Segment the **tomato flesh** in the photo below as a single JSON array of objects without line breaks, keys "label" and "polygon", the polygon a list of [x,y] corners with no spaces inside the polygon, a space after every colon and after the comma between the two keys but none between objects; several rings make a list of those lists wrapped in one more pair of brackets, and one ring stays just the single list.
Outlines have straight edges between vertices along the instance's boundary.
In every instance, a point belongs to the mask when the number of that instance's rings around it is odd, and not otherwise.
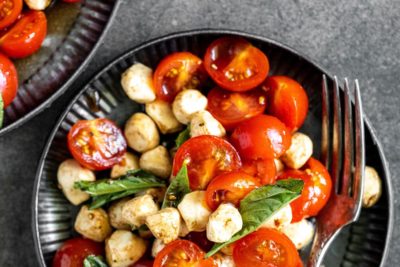
[{"label": "tomato flesh", "polygon": [[274,160],[275,159],[266,159],[248,160],[244,159],[246,160],[243,160],[243,165],[242,170],[248,174],[259,179],[259,180],[262,185],[273,184],[274,184],[276,180],[276,166]]},{"label": "tomato flesh", "polygon": [[241,122],[263,113],[266,107],[266,97],[264,92],[259,89],[243,92],[236,92],[228,91],[217,87],[210,91],[207,97],[208,99],[208,104],[207,108],[210,112],[227,130],[231,130]]},{"label": "tomato flesh", "polygon": [[230,143],[219,137],[207,135],[202,135],[190,139],[183,144],[176,152],[173,163],[173,175],[177,175],[177,174],[185,162],[187,165],[190,186],[192,190],[200,190],[205,189],[210,181],[219,174],[236,170],[241,167],[241,160],[236,150]]},{"label": "tomato flesh", "polygon": [[207,49],[204,59],[204,64],[205,68],[214,81],[223,88],[234,91],[246,91],[256,87],[266,78],[269,70],[269,63],[268,59],[264,53],[244,39],[235,37],[222,37],[211,43]]},{"label": "tomato flesh", "polygon": [[14,23],[17,19],[22,10],[23,4],[22,0],[4,0],[0,2],[0,29],[2,29]]},{"label": "tomato flesh", "polygon": [[0,53],[0,93],[1,93],[4,104],[4,108],[8,106],[13,100],[15,97],[17,93],[18,85],[18,75],[16,69],[14,65],[7,57]]},{"label": "tomato flesh", "polygon": [[126,151],[127,145],[121,130],[111,121],[104,118],[79,121],[73,125],[68,134],[68,147],[73,157],[82,165],[92,170],[103,170],[108,169],[122,160],[123,156]]}]

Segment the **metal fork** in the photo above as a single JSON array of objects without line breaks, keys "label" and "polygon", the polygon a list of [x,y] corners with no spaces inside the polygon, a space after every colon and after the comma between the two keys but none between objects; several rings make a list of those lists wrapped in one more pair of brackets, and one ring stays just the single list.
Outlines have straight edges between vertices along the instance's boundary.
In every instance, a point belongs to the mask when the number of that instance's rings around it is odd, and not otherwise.
[{"label": "metal fork", "polygon": [[[333,88],[333,124],[330,123],[330,111],[328,85],[326,76],[323,74],[322,85],[322,123],[321,160],[330,171],[332,182],[332,192],[327,204],[320,212],[317,217],[317,228],[307,267],[317,267],[321,265],[325,254],[333,241],[339,233],[344,227],[356,221],[360,214],[361,209],[364,179],[365,157],[363,115],[359,85],[357,80],[354,81],[354,91],[355,105],[353,118],[350,94],[349,83],[347,79],[344,80],[344,93],[343,102],[344,108],[342,112],[340,95],[338,81],[336,76],[334,77]],[[332,134],[330,131],[332,125]]]}]

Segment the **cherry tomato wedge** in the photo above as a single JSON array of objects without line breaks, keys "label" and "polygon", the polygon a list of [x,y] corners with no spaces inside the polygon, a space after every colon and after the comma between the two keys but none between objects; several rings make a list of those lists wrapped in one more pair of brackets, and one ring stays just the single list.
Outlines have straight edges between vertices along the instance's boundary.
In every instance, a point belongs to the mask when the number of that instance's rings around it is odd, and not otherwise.
[{"label": "cherry tomato wedge", "polygon": [[216,210],[221,203],[231,203],[237,206],[239,205],[241,199],[242,199],[250,192],[261,185],[258,180],[251,176],[241,171],[235,171],[233,172],[225,173],[218,176],[213,179],[208,186],[206,192],[206,202],[211,210]]},{"label": "cherry tomato wedge", "polygon": [[154,72],[153,81],[156,92],[157,98],[169,102],[173,102],[174,98],[181,90],[188,89],[193,89],[197,88],[208,78],[203,66],[202,60],[196,56],[188,52],[177,52],[166,57],[161,61]]},{"label": "cherry tomato wedge", "polygon": [[301,127],[307,115],[308,107],[308,98],[306,92],[300,84],[291,78],[284,76],[271,76],[273,77],[268,77],[262,87],[267,92],[268,106],[268,113],[280,119],[291,131],[295,131]]},{"label": "cherry tomato wedge", "polygon": [[202,135],[190,139],[183,144],[176,152],[173,163],[173,175],[176,175],[179,171],[184,163],[187,164],[190,186],[192,190],[198,190],[205,189],[210,181],[219,174],[236,170],[241,167],[241,160],[235,148],[227,141],[219,137],[208,135]]},{"label": "cherry tomato wedge", "polygon": [[21,0],[2,0],[4,1],[0,1],[0,29],[2,29],[14,23],[17,19],[21,12],[23,5],[23,1]]},{"label": "cherry tomato wedge", "polygon": [[47,20],[44,12],[40,11],[29,11],[28,13],[24,14],[20,20],[0,39],[0,47],[1,51],[10,57],[15,58],[22,58],[31,55],[40,49],[42,43],[46,36],[47,30]]},{"label": "cherry tomato wedge", "polygon": [[7,57],[0,53],[0,93],[1,93],[4,104],[4,108],[6,107],[12,102],[16,95],[18,87],[18,75],[16,69],[14,65]]},{"label": "cherry tomato wedge", "polygon": [[290,146],[291,140],[291,134],[287,128],[280,120],[275,117],[267,115],[259,115],[239,124],[232,133],[231,138],[232,143],[238,151],[243,159],[271,159],[280,157]]},{"label": "cherry tomato wedge", "polygon": [[153,260],[139,260],[139,261],[130,266],[131,267],[152,267],[153,265]]},{"label": "cherry tomato wedge", "polygon": [[79,121],[73,125],[68,134],[68,146],[72,155],[79,163],[87,168],[94,170],[102,170],[110,168],[121,161],[126,150],[127,146],[123,135],[120,129],[111,121],[104,118]]},{"label": "cherry tomato wedge", "polygon": [[213,80],[221,87],[233,91],[245,91],[257,87],[267,76],[269,69],[269,61],[265,54],[260,50],[244,39],[235,37],[222,37],[211,43],[207,49],[204,59],[204,64],[205,68]]},{"label": "cherry tomato wedge", "polygon": [[230,130],[237,126],[239,123],[253,117],[263,113],[266,107],[266,97],[264,92],[259,89],[243,92],[235,92],[229,91],[216,87],[209,92],[207,97],[208,99],[208,104],[207,108],[212,115],[228,130]]},{"label": "cherry tomato wedge", "polygon": [[276,166],[274,160],[275,159],[266,159],[248,160],[244,159],[243,162],[242,170],[248,174],[259,179],[259,180],[262,185],[273,184],[275,183],[276,179]]},{"label": "cherry tomato wedge", "polygon": [[214,266],[217,267],[217,265],[212,258],[204,259],[205,254],[197,245],[192,242],[185,240],[176,240],[167,244],[157,255],[154,262],[154,267],[210,267]]},{"label": "cherry tomato wedge", "polygon": [[86,257],[90,255],[102,255],[104,251],[104,245],[101,243],[95,242],[91,240],[82,238],[83,237],[79,237],[67,240],[57,251],[53,259],[52,266],[55,267],[83,267],[83,262]]},{"label": "cherry tomato wedge", "polygon": [[248,235],[236,242],[234,247],[233,256],[236,267],[298,267],[301,260],[295,246],[287,236],[275,229],[262,228]]}]

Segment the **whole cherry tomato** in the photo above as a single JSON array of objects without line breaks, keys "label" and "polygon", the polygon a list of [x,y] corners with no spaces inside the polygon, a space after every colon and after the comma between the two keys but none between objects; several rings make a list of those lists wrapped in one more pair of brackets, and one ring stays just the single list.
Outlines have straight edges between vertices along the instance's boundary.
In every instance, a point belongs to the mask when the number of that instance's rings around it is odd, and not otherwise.
[{"label": "whole cherry tomato", "polygon": [[173,163],[173,175],[176,175],[179,171],[185,162],[187,165],[190,186],[192,190],[198,190],[205,189],[210,181],[219,174],[236,170],[241,167],[241,160],[238,153],[230,143],[219,137],[208,135],[202,135],[190,139],[184,143],[176,152]]},{"label": "whole cherry tomato", "polygon": [[241,199],[242,199],[249,193],[253,190],[261,185],[259,181],[253,177],[241,171],[235,171],[233,172],[225,173],[218,176],[213,179],[208,186],[206,192],[206,202],[211,210],[216,210],[221,203],[231,203],[237,206],[239,205]]},{"label": "whole cherry tomato", "polygon": [[306,92],[300,84],[291,78],[284,76],[272,76],[267,78],[262,87],[267,93],[268,105],[268,113],[280,119],[291,131],[295,131],[301,127],[307,115],[308,107],[308,98]]},{"label": "whole cherry tomato", "polygon": [[4,104],[4,108],[8,106],[13,100],[15,97],[17,93],[18,85],[18,75],[16,69],[14,65],[7,57],[0,53],[0,93],[1,93]]},{"label": "whole cherry tomato", "polygon": [[82,165],[92,170],[103,170],[108,169],[121,161],[126,150],[127,145],[121,130],[110,120],[103,118],[99,118],[99,119],[79,121],[73,125],[68,134],[68,147],[73,157]]},{"label": "whole cherry tomato", "polygon": [[280,157],[290,146],[291,142],[291,134],[287,128],[280,120],[275,117],[267,115],[259,115],[239,124],[232,133],[231,138],[232,143],[238,151],[243,159],[271,159]]},{"label": "whole cherry tomato", "polygon": [[216,87],[209,92],[207,97],[208,99],[208,104],[207,108],[210,112],[227,130],[231,130],[241,122],[263,113],[266,107],[266,97],[264,92],[259,89],[243,92],[235,92],[229,91]]},{"label": "whole cherry tomato", "polygon": [[207,75],[204,69],[201,59],[194,55],[188,52],[178,52],[167,56],[159,63],[154,73],[153,80],[157,98],[169,102],[173,102],[174,98],[181,90],[188,89],[193,89],[197,88],[207,79]]},{"label": "whole cherry tomato", "polygon": [[4,1],[0,1],[0,29],[2,29],[14,23],[17,19],[21,12],[23,5],[23,1],[21,0],[2,0]]},{"label": "whole cherry tomato", "polygon": [[274,160],[275,159],[264,159],[248,160],[244,159],[243,162],[242,170],[248,174],[259,179],[259,180],[262,185],[273,184],[275,183],[276,179],[276,166]]},{"label": "whole cherry tomato", "polygon": [[90,255],[96,255],[94,256],[102,255],[104,251],[104,245],[101,243],[95,242],[91,240],[79,237],[67,240],[57,251],[53,259],[52,267],[83,267],[83,262],[86,257]]}]

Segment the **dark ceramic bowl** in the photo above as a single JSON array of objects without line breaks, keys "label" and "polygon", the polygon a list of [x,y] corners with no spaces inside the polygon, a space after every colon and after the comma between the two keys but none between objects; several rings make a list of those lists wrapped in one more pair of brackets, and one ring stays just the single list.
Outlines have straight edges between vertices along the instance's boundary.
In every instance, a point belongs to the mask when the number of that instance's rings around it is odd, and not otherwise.
[{"label": "dark ceramic bowl", "polygon": [[19,80],[19,86],[16,98],[5,111],[4,125],[0,130],[0,136],[5,133],[21,125],[47,107],[58,97],[63,93],[85,67],[97,48],[100,44],[107,27],[114,16],[119,0],[83,0],[82,3],[70,4],[57,1],[45,10],[48,22],[48,33],[40,50],[31,56],[24,59],[14,61],[18,72]]},{"label": "dark ceramic bowl", "polygon": [[[66,145],[66,135],[73,124],[78,120],[100,117],[107,117],[115,121],[122,127],[132,113],[143,110],[142,106],[132,101],[126,97],[120,85],[121,73],[136,61],[154,68],[163,57],[175,51],[189,51],[202,56],[208,44],[215,39],[223,35],[232,35],[241,36],[246,38],[266,53],[270,60],[271,74],[279,74],[291,76],[303,85],[307,92],[310,102],[309,114],[301,131],[307,133],[314,141],[315,147],[314,156],[319,157],[318,145],[320,138],[321,107],[320,102],[321,78],[325,71],[306,57],[301,55],[293,49],[266,38],[229,30],[199,30],[175,34],[153,40],[131,50],[115,60],[92,79],[89,83],[70,104],[56,125],[43,152],[37,173],[33,199],[33,232],[38,259],[41,266],[48,266],[57,248],[66,240],[75,235],[73,228],[76,210],[65,198],[57,186],[56,174],[59,164],[64,160],[71,157]],[[383,192],[381,199],[373,208],[363,210],[359,221],[346,229],[331,247],[325,261],[325,266],[378,266],[383,265],[388,251],[387,247],[391,236],[393,219],[393,201],[389,174],[384,156],[380,145],[369,123],[365,120],[366,132],[366,146],[367,164],[375,167],[384,181]],[[93,102],[97,102],[98,109],[93,109]],[[307,257],[305,252],[302,257]]]}]

